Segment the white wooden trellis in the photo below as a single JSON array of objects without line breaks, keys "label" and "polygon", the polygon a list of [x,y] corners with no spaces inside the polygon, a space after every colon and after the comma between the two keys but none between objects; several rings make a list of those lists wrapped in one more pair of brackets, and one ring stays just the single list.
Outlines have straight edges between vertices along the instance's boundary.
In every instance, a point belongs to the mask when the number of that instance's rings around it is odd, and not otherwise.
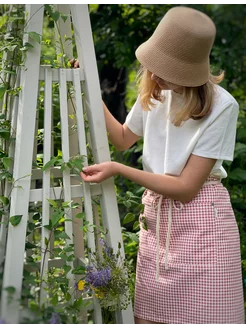
[{"label": "white wooden trellis", "polygon": [[[107,242],[115,251],[118,246],[118,241],[122,243],[121,230],[113,179],[109,179],[100,184],[92,184],[82,183],[71,179],[70,171],[66,168],[62,173],[54,167],[43,172],[32,168],[33,155],[35,151],[35,130],[37,115],[37,99],[39,87],[39,81],[44,81],[45,89],[44,114],[44,163],[48,162],[52,155],[52,86],[53,82],[59,82],[60,113],[62,144],[62,154],[64,162],[68,162],[71,155],[71,142],[69,134],[69,109],[67,95],[67,82],[73,83],[74,91],[74,101],[76,109],[77,135],[79,153],[87,156],[86,137],[84,122],[84,112],[86,108],[88,118],[93,156],[96,163],[109,161],[110,157],[106,129],[102,107],[100,88],[93,42],[87,5],[67,5],[63,9],[71,13],[80,68],[76,69],[54,69],[50,67],[40,67],[40,59],[41,47],[36,42],[34,48],[27,52],[25,63],[26,69],[21,71],[21,78],[20,83],[22,90],[19,97],[18,112],[13,119],[17,120],[13,175],[14,182],[18,180],[18,188],[13,189],[11,196],[10,216],[22,215],[22,219],[19,225],[15,226],[9,225],[6,246],[4,271],[1,304],[1,318],[10,323],[18,323],[20,318],[19,299],[21,295],[23,272],[25,261],[25,248],[27,224],[30,218],[28,211],[29,205],[38,202],[42,202],[42,226],[49,224],[50,208],[47,199],[60,199],[62,190],[64,194],[62,200],[67,201],[83,198],[86,220],[93,224],[94,215],[92,201],[92,196],[99,196],[101,207],[103,225],[108,231]],[[28,15],[28,21],[25,32],[35,32],[42,35],[43,17],[43,5],[26,5],[26,11]],[[133,323],[132,309],[130,305],[127,310],[118,312],[116,316],[117,323]],[[42,256],[39,270],[46,271],[51,265],[59,267],[62,263],[61,259],[55,259]],[[72,222],[65,221],[65,231],[74,243],[80,245],[78,240],[74,239],[74,227]],[[93,303],[94,313],[94,323],[101,323],[102,319],[99,305],[95,299]],[[51,188],[50,181],[51,173],[63,179],[63,187],[58,187]],[[94,234],[89,233],[88,238],[88,246],[94,251],[96,242]],[[42,228],[41,241],[41,247],[44,248],[48,237],[47,229]],[[10,286],[15,287],[15,292],[12,300],[9,304],[6,288]],[[28,33],[24,33],[24,42],[32,43]],[[42,188],[34,187],[36,180],[42,180]],[[68,276],[71,286],[74,284],[74,277],[70,272]],[[41,299],[45,299],[46,292],[41,287]],[[73,217],[72,209],[68,209],[67,214],[68,218]],[[3,232],[1,241],[5,240],[6,236]],[[82,89],[84,94],[84,102],[81,96]],[[85,165],[87,165],[87,157],[85,157]],[[125,252],[121,247],[123,257]]]}]

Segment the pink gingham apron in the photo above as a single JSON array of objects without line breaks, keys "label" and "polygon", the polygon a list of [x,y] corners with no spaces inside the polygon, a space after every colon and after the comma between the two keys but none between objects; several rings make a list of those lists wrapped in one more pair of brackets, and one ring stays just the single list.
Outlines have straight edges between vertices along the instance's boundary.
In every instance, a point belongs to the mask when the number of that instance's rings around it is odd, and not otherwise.
[{"label": "pink gingham apron", "polygon": [[201,189],[198,195],[190,202],[183,204],[178,201],[168,199],[149,190],[144,191],[142,201],[145,206],[144,215],[148,228],[147,232],[141,223],[139,251],[138,255],[134,310],[136,317],[155,322],[175,324],[217,324],[244,323],[243,289],[242,283],[240,245],[238,229],[228,192],[219,180],[210,177]]}]

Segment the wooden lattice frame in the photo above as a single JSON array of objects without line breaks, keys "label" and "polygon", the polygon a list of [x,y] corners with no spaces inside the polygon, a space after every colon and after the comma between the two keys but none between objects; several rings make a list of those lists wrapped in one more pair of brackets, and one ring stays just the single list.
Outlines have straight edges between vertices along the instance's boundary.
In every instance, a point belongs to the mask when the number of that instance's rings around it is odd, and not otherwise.
[{"label": "wooden lattice frame", "polygon": [[[22,215],[21,223],[17,226],[9,225],[6,246],[4,274],[1,307],[1,316],[7,322],[11,319],[11,323],[18,323],[20,315],[19,308],[19,299],[21,294],[23,269],[25,264],[25,248],[27,224],[30,217],[28,211],[29,203],[42,201],[42,226],[48,224],[50,209],[47,199],[59,199],[61,192],[61,187],[50,188],[50,173],[60,174],[56,168],[48,169],[43,172],[32,168],[32,161],[36,153],[35,132],[37,117],[36,113],[39,81],[45,81],[44,153],[44,163],[48,161],[52,155],[52,140],[51,136],[52,122],[52,81],[59,81],[60,106],[63,161],[68,162],[70,157],[71,139],[68,132],[69,121],[68,117],[69,111],[67,95],[67,83],[73,83],[74,91],[74,96],[73,100],[76,106],[77,126],[77,146],[81,155],[87,154],[87,141],[84,124],[84,111],[86,106],[86,114],[88,118],[93,156],[96,163],[110,160],[107,136],[101,101],[100,88],[95,55],[87,5],[66,5],[61,11],[71,12],[79,61],[80,61],[80,69],[53,69],[49,67],[40,67],[40,45],[36,43],[34,48],[28,52],[25,61],[26,70],[22,70],[20,83],[22,87],[17,108],[13,120],[16,124],[16,139],[14,151],[13,179],[18,182],[19,188],[14,188],[11,195],[10,216]],[[113,179],[109,179],[98,185],[90,185],[72,178],[69,169],[62,171],[64,201],[83,198],[83,203],[86,219],[93,224],[98,218],[92,202],[92,197],[98,195],[100,199],[100,204],[103,226],[108,230],[107,239],[108,244],[117,250],[118,242],[122,243],[121,230]],[[34,31],[42,36],[43,14],[43,5],[25,5],[30,18],[35,15],[35,19],[30,19],[26,28],[26,32]],[[68,236],[78,245],[76,257],[79,261],[83,255],[80,251],[81,243],[79,239],[83,238],[80,233],[74,240],[74,222],[66,221],[65,230]],[[133,318],[131,306],[127,310],[117,313],[117,323],[133,323]],[[58,266],[62,264],[60,259],[46,258],[41,258],[40,269],[46,271],[50,265]],[[102,323],[101,312],[98,303],[94,300],[94,323]],[[6,290],[7,286],[14,286],[15,292],[12,301],[8,303]],[[88,234],[88,245],[93,251],[97,242],[93,234]],[[41,246],[44,247],[47,236],[47,230],[42,227]],[[37,188],[35,182],[38,178],[42,180],[42,188]],[[1,235],[1,241],[5,243],[7,229]],[[69,277],[71,285],[75,282],[73,275],[69,272]],[[68,217],[73,217],[72,208],[67,211]],[[24,42],[30,42],[28,33],[26,33]],[[81,84],[85,95],[82,102],[81,93]],[[41,299],[45,297],[45,291],[41,288]],[[121,247],[122,257],[125,251]],[[87,164],[85,156],[85,165]]]}]

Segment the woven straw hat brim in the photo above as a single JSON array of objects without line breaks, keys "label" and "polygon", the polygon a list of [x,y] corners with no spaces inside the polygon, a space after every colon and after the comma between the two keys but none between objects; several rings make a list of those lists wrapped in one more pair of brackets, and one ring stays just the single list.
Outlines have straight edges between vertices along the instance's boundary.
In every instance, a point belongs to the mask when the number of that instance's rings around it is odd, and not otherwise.
[{"label": "woven straw hat brim", "polygon": [[151,44],[151,38],[138,47],[136,51],[136,56],[139,62],[147,69],[152,73],[166,81],[180,86],[193,87],[197,87],[202,85],[208,82],[210,74],[209,57],[202,63],[188,63],[176,58],[169,56],[161,51],[155,46]]}]

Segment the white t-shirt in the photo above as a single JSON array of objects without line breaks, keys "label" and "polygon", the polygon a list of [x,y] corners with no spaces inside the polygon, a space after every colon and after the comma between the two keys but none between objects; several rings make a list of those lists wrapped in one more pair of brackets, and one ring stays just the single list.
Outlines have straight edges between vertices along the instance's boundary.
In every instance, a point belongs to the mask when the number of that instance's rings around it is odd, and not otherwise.
[{"label": "white t-shirt", "polygon": [[237,120],[239,109],[238,103],[226,90],[217,85],[211,113],[199,120],[190,119],[186,121],[179,127],[174,126],[169,119],[167,115],[170,109],[171,102],[179,101],[181,96],[173,91],[164,91],[165,100],[163,103],[156,101],[157,106],[148,111],[144,111],[141,106],[139,97],[126,118],[126,124],[133,133],[144,138],[143,155],[143,170],[160,174],[167,174],[179,176],[185,166],[190,154],[208,158],[213,158],[217,160],[210,174],[222,178],[228,177],[222,165],[223,160],[227,160],[232,161],[234,152]]}]

